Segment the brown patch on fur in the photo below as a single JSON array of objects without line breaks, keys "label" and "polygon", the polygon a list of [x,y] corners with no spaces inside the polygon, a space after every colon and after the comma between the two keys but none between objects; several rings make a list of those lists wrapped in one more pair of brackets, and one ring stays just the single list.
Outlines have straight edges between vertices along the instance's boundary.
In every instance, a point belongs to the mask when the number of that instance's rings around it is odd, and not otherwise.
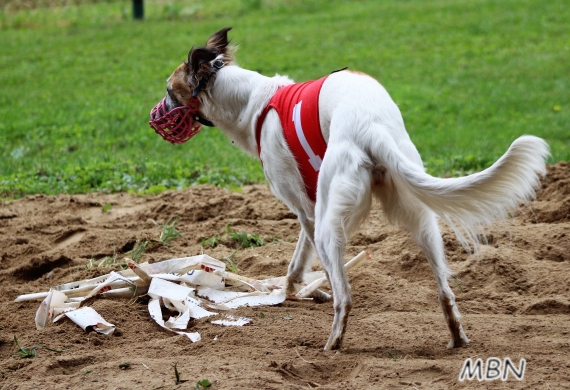
[{"label": "brown patch on fur", "polygon": [[180,104],[187,105],[192,95],[193,86],[189,85],[187,81],[187,75],[189,71],[187,64],[183,63],[177,67],[170,77],[168,83],[168,87],[172,92]]},{"label": "brown patch on fur", "polygon": [[346,71],[349,72],[356,74],[363,75],[370,77],[371,77],[371,76],[365,73],[360,71],[347,69]]},{"label": "brown patch on fur", "polygon": [[[170,77],[168,83],[168,89],[170,89],[180,104],[187,105],[192,95],[194,90],[201,80],[213,81],[211,78],[216,76],[209,63],[221,54],[221,60],[227,65],[233,61],[233,54],[227,37],[227,33],[232,27],[227,27],[213,34],[208,40],[205,46],[191,49],[188,55],[188,60],[177,67]],[[202,90],[206,89],[208,85],[205,85]]]}]

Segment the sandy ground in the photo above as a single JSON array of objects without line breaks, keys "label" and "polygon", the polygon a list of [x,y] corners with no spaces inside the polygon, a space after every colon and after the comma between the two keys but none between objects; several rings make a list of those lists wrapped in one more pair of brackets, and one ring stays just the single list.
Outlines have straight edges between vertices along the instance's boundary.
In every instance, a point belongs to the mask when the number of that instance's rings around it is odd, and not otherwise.
[{"label": "sandy ground", "polygon": [[[369,221],[351,240],[346,259],[365,249],[373,258],[350,273],[354,304],[342,350],[323,353],[332,320],[332,303],[286,301],[280,306],[236,309],[236,314],[254,318],[253,326],[226,329],[203,320],[191,322],[191,330],[200,332],[203,340],[193,345],[187,338],[164,331],[150,319],[144,302],[131,303],[118,299],[97,299],[91,305],[118,329],[110,336],[86,333],[66,319],[37,332],[33,321],[38,302],[14,303],[17,295],[48,290],[50,286],[107,273],[112,269],[86,269],[90,260],[129,251],[138,239],[156,240],[160,230],[152,221],[162,223],[172,216],[179,216],[177,227],[185,234],[170,245],[151,246],[142,261],[156,261],[204,253],[220,259],[233,253],[242,274],[258,278],[284,275],[293,252],[299,228],[296,218],[261,185],[245,187],[242,194],[204,186],[146,197],[123,194],[33,196],[0,204],[0,389],[194,389],[198,380],[209,379],[213,389],[256,388],[260,389],[505,388],[551,389],[570,388],[570,163],[560,163],[550,169],[536,202],[508,221],[508,227],[499,223],[487,230],[488,241],[475,256],[464,252],[447,226],[442,225],[447,257],[459,280],[452,283],[470,345],[461,349],[446,350],[449,337],[437,300],[437,287],[425,258],[408,234],[389,226],[376,204]],[[511,374],[506,382],[459,381],[458,377],[465,359],[510,358],[518,368],[521,357],[527,360],[524,379],[519,381]],[[258,234],[268,243],[263,247],[236,250],[229,244],[203,249],[201,239],[222,234],[227,223],[235,230]],[[23,346],[42,345],[64,351],[59,353],[39,348],[34,359],[21,359],[15,354],[14,334]],[[184,382],[176,385],[174,364]],[[106,203],[112,208],[103,213]]]}]

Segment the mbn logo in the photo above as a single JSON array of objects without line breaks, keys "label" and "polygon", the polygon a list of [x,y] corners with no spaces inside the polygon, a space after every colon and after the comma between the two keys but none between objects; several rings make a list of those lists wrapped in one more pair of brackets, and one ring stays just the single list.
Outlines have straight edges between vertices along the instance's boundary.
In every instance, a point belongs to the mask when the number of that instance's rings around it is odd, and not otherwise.
[{"label": "mbn logo", "polygon": [[459,376],[459,381],[472,380],[475,378],[479,381],[487,380],[490,381],[500,379],[506,381],[510,372],[518,380],[523,380],[526,364],[526,360],[523,358],[520,359],[518,370],[509,357],[505,358],[503,362],[499,359],[494,357],[491,357],[486,360],[485,365],[480,357],[474,363],[470,357],[464,363]]}]

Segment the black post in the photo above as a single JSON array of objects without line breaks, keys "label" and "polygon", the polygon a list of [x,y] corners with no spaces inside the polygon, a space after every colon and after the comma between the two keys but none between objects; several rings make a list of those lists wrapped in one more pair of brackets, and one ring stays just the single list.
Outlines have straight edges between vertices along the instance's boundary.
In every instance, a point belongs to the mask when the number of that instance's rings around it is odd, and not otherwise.
[{"label": "black post", "polygon": [[133,0],[133,15],[134,19],[141,20],[144,18],[144,9],[143,0]]}]

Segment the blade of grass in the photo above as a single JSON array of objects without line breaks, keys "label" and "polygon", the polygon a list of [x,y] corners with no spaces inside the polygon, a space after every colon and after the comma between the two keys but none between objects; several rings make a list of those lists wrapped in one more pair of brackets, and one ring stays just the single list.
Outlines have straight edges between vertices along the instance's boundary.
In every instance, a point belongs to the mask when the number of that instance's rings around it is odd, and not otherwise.
[{"label": "blade of grass", "polygon": [[177,385],[183,383],[188,381],[186,380],[180,379],[180,374],[177,368],[177,364],[176,362],[173,366],[175,374],[176,384]]},{"label": "blade of grass", "polygon": [[137,240],[133,249],[130,256],[133,261],[138,264],[141,261],[142,257],[146,251],[147,247],[151,244],[151,242],[146,240],[141,242]]},{"label": "blade of grass", "polygon": [[161,234],[160,232],[159,240],[162,244],[167,246],[171,245],[171,241],[183,235],[184,234],[175,227],[175,226],[179,218],[177,217],[171,217],[165,223],[160,225],[161,229]]},{"label": "blade of grass", "polygon": [[223,260],[227,261],[228,263],[226,266],[227,269],[231,272],[236,274],[240,271],[239,270],[232,258],[237,251],[236,249],[231,255],[223,257]]},{"label": "blade of grass", "polygon": [[455,283],[462,293],[466,293],[465,292],[462,287],[460,283],[457,281],[458,280],[454,278],[453,281]]},{"label": "blade of grass", "polygon": [[18,349],[17,353],[20,357],[21,358],[35,358],[37,355],[37,350],[38,348],[42,348],[52,352],[61,353],[64,351],[51,348],[41,345],[35,345],[31,347],[27,348],[20,345],[17,339],[16,335],[15,334],[13,339]]}]

